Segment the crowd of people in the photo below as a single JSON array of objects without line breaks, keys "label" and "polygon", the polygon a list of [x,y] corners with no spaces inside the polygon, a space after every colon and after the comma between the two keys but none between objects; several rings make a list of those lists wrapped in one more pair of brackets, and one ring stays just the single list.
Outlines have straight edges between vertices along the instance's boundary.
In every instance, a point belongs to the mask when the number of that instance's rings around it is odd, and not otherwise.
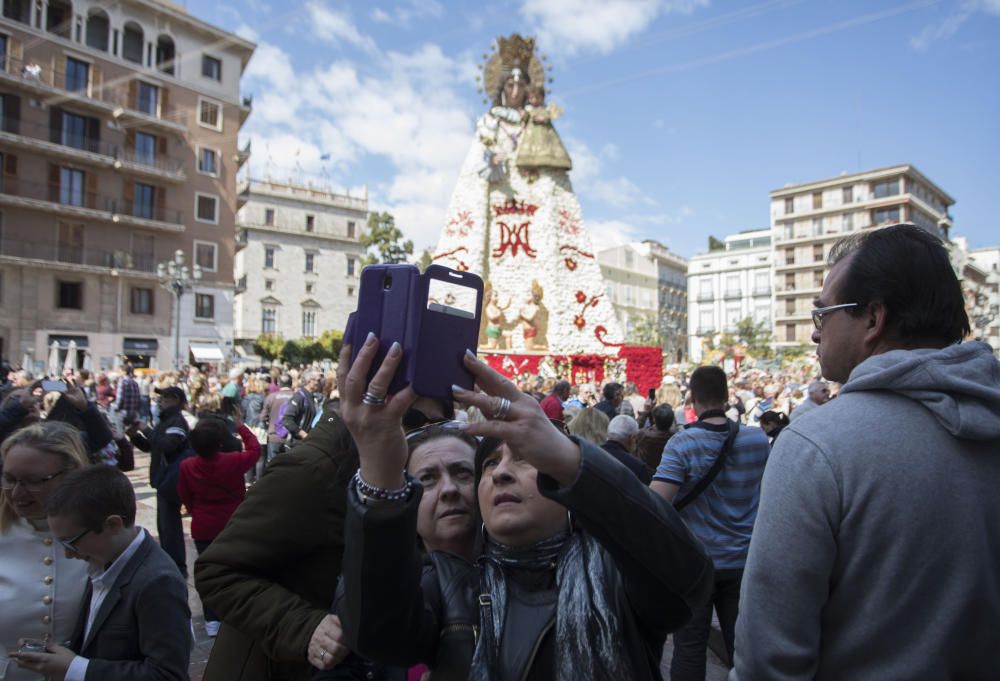
[{"label": "crowd of people", "polygon": [[[454,388],[452,401],[387,390],[404,353],[397,343],[373,366],[380,342],[371,335],[355,355],[345,346],[334,376],[315,372],[234,372],[220,379],[193,371],[154,377],[70,375],[54,395],[23,372],[13,373],[0,409],[0,556],[0,659],[8,658],[7,679],[186,679],[191,634],[181,513],[189,511],[196,552],[194,578],[213,645],[205,680],[660,679],[664,645],[672,636],[671,680],[705,679],[712,613],[718,619],[730,679],[990,679],[997,674],[995,631],[1000,630],[1000,494],[1000,365],[986,344],[962,341],[969,329],[960,289],[941,242],[915,227],[898,226],[858,235],[839,243],[813,314],[819,364],[774,371],[711,366],[666,371],[658,387],[644,394],[629,382],[573,385],[568,380],[507,379],[469,353],[464,362],[478,390]],[[133,447],[150,453],[150,482],[156,489],[158,540],[135,524],[136,500],[127,476]]]}]

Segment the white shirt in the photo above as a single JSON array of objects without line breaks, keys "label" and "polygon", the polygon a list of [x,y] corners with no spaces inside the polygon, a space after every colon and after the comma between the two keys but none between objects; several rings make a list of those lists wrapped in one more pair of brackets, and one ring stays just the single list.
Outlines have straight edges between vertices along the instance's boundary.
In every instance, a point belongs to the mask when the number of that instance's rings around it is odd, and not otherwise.
[{"label": "white shirt", "polygon": [[[145,539],[146,531],[139,527],[136,536],[117,559],[105,570],[97,572],[88,570],[92,587],[92,591],[87,619],[84,632],[83,641],[88,639],[97,614],[107,595],[127,563],[135,554]],[[63,681],[84,681],[89,660],[77,655],[71,662]]]}]

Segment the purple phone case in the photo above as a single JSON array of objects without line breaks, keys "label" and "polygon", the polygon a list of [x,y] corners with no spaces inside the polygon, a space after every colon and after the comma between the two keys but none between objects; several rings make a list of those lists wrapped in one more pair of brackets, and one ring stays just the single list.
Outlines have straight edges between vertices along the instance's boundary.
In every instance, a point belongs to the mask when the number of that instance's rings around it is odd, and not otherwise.
[{"label": "purple phone case", "polygon": [[[369,333],[375,333],[379,340],[379,349],[368,375],[369,381],[373,378],[393,342],[400,342],[405,348],[407,326],[411,319],[410,302],[415,286],[414,282],[419,276],[419,269],[413,265],[399,264],[371,265],[362,269],[358,305],[353,321],[352,362],[356,357]],[[405,353],[403,361],[389,388],[390,393],[397,392],[407,385],[407,368],[410,357]],[[388,290],[383,288],[383,280],[388,273],[392,278],[392,287]]]}]

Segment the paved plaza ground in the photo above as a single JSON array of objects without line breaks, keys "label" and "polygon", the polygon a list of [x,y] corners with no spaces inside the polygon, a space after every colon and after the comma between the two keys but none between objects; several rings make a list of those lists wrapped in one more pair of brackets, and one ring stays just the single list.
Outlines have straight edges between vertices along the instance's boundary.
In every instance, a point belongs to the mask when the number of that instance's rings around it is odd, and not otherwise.
[{"label": "paved plaza ground", "polygon": [[[196,555],[194,544],[190,537],[190,517],[184,516],[185,534],[187,545],[189,596],[190,605],[193,617],[196,642],[191,658],[190,673],[191,681],[201,681],[206,664],[213,645],[213,639],[206,636],[201,604],[194,586],[194,571],[193,566]],[[136,451],[136,469],[127,474],[134,486],[138,502],[137,515],[137,523],[155,536],[156,532],[156,503],[155,492],[148,484],[148,455]],[[728,670],[710,650],[706,681],[725,681]],[[662,663],[662,672],[665,679],[669,679],[669,664],[672,653],[672,641],[668,639],[664,652]]]}]

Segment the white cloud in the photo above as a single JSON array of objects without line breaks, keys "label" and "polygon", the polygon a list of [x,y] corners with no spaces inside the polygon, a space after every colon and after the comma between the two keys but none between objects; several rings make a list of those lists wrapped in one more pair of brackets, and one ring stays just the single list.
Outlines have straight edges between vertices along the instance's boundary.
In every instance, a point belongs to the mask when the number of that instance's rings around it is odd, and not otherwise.
[{"label": "white cloud", "polygon": [[346,11],[338,11],[331,8],[319,0],[313,0],[306,5],[313,34],[326,42],[335,43],[344,42],[368,52],[376,52],[376,47],[372,38],[361,33]]},{"label": "white cloud", "polygon": [[643,31],[662,13],[690,13],[709,4],[709,0],[522,0],[520,11],[523,17],[528,20],[545,49],[570,55],[583,51],[595,51],[606,55],[635,35]]},{"label": "white cloud", "polygon": [[233,33],[243,38],[252,42],[258,42],[259,38],[258,32],[248,25],[244,23],[238,26]]},{"label": "white cloud", "polygon": [[594,250],[598,252],[636,241],[640,238],[640,229],[631,223],[623,220],[613,220],[606,220],[586,221],[586,229],[590,236]]},{"label": "white cloud", "polygon": [[1000,15],[1000,0],[964,0],[957,9],[946,16],[939,23],[926,25],[917,35],[910,37],[910,45],[914,50],[922,52],[928,50],[932,44],[949,39],[977,12],[983,12],[987,14]]},{"label": "white cloud", "polygon": [[430,17],[441,17],[445,11],[443,5],[436,0],[408,0],[400,3],[390,11],[379,8],[372,9],[371,18],[378,23],[391,24],[407,27],[415,20]]},{"label": "white cloud", "polygon": [[571,176],[575,190],[580,197],[598,202],[618,208],[622,208],[647,200],[640,188],[633,182],[624,176],[612,177],[605,177],[602,171],[603,162],[607,160],[614,161],[620,157],[620,152],[614,144],[606,144],[599,154],[595,154],[584,142],[568,136],[565,141],[573,162],[573,168]]}]

